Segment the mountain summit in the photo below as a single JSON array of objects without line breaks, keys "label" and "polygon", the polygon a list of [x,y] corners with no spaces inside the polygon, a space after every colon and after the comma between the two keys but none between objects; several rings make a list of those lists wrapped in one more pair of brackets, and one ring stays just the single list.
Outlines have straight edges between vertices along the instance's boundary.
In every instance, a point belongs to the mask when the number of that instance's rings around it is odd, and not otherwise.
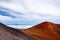
[{"label": "mountain summit", "polygon": [[38,40],[60,40],[60,25],[59,27],[60,24],[56,24],[51,22],[43,22],[41,23],[36,25],[28,29],[24,30],[22,30],[23,32],[37,39]]}]

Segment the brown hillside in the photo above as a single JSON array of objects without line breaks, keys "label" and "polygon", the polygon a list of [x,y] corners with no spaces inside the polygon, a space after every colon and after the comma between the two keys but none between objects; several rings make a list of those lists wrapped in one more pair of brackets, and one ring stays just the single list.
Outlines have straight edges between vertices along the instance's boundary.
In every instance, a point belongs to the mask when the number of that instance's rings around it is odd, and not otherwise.
[{"label": "brown hillside", "polygon": [[30,36],[29,36],[21,31],[15,30],[17,29],[10,28],[5,25],[1,23],[0,24],[0,40],[38,40],[34,38]]},{"label": "brown hillside", "polygon": [[22,30],[22,31],[28,35],[37,39],[38,40],[60,40],[60,24],[56,24],[49,22],[43,22],[43,23],[36,25],[28,29]]}]

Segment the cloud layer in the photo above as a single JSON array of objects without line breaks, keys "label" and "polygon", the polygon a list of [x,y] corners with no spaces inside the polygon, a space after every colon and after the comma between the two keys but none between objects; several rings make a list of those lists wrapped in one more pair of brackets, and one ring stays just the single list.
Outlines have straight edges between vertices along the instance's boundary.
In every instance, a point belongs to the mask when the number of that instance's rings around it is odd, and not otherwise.
[{"label": "cloud layer", "polygon": [[[0,12],[0,22],[4,23],[4,24],[27,24],[27,25],[34,25],[44,21],[51,21],[51,22],[60,23],[59,20],[60,20],[59,16],[60,17],[60,0],[0,0],[0,11],[7,12],[7,15],[6,15],[6,13],[5,14],[3,14]],[[7,15],[9,15],[7,16]],[[14,17],[14,18],[13,18]]]}]

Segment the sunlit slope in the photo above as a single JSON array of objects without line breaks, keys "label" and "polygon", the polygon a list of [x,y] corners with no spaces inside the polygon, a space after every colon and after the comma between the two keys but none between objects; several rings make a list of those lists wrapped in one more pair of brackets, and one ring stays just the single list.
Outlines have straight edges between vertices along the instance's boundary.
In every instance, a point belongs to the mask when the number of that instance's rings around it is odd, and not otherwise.
[{"label": "sunlit slope", "polygon": [[24,30],[21,30],[28,35],[33,37],[37,39],[38,40],[60,40],[60,24],[56,24],[49,22],[44,22],[40,24],[38,24],[28,29]]}]

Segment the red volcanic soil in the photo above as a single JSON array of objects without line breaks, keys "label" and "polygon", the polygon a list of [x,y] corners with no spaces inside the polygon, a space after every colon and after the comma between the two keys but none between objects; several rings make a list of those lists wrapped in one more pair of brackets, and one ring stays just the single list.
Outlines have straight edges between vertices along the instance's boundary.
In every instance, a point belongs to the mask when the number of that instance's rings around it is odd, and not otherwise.
[{"label": "red volcanic soil", "polygon": [[56,24],[51,22],[44,22],[42,23],[41,23],[32,27],[28,29],[22,30],[21,31],[32,37],[37,39],[38,40],[60,40],[60,24]]}]

